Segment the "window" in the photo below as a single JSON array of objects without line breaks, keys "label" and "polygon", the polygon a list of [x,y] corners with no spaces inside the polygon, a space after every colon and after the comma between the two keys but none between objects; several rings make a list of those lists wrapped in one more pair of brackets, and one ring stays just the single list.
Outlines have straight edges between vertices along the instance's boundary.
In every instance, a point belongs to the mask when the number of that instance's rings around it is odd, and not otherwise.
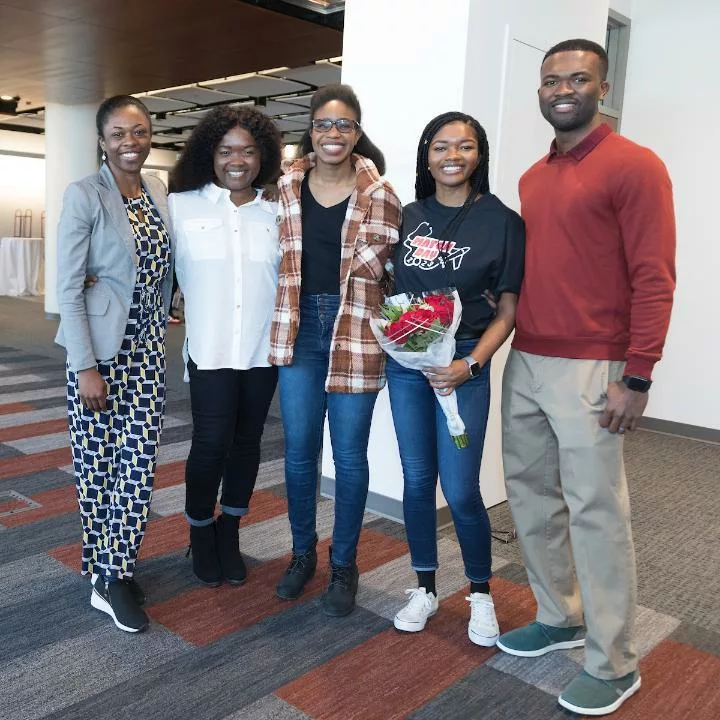
[{"label": "window", "polygon": [[609,58],[608,79],[610,86],[608,94],[601,104],[600,112],[613,129],[617,130],[620,125],[629,47],[630,25],[630,19],[610,9],[608,20],[605,48]]}]

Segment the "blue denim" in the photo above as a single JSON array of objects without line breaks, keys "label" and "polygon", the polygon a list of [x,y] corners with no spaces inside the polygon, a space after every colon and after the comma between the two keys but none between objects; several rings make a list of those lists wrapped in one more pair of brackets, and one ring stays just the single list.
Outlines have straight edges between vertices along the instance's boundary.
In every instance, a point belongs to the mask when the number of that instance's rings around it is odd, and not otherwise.
[{"label": "blue denim", "polygon": [[355,393],[326,393],[325,384],[329,364],[332,333],[339,306],[339,295],[302,295],[301,299],[299,329],[294,345],[292,365],[279,367],[279,386],[285,445],[285,477],[294,552],[306,553],[312,546],[316,536],[316,517],[318,464],[322,443],[325,415],[327,411],[335,471],[335,520],[332,541],[332,564],[348,566],[354,562],[368,490],[369,474],[367,451],[371,423],[377,392]]},{"label": "blue denim", "polygon": [[[447,428],[445,417],[425,376],[419,371],[406,369],[389,357],[387,365],[387,377],[392,413],[399,447],[404,478],[403,513],[413,569],[417,571],[434,571],[438,568],[436,524],[436,486],[439,473],[442,491],[449,505],[462,554],[466,575],[471,582],[486,582],[491,576],[491,535],[489,518],[480,493],[479,473],[489,410],[490,392],[490,362],[482,368],[480,375],[461,384],[456,390],[459,412],[465,424],[470,446],[461,450],[455,447]],[[474,339],[457,341],[457,357],[467,356],[477,343]]]}]

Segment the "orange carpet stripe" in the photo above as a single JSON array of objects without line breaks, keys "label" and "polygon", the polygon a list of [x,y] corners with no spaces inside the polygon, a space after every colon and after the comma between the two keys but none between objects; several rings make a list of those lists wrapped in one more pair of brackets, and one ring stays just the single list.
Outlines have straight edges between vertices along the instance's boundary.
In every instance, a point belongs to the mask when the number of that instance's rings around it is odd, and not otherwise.
[{"label": "orange carpet stripe", "polygon": [[[68,430],[68,421],[65,419],[57,419],[16,426],[0,429],[0,443],[26,438],[56,433]],[[69,442],[69,432],[68,434],[68,444]]]},{"label": "orange carpet stripe", "polygon": [[[188,525],[183,513],[150,519],[147,525],[146,535],[141,546],[139,561],[180,551],[188,546]],[[286,513],[287,507],[284,499],[272,493],[259,490],[254,493],[251,503],[251,511],[243,520],[244,525],[253,524]],[[52,549],[49,554],[75,571],[80,572],[81,566],[81,543],[78,542]],[[80,528],[80,521],[78,517],[78,528]]]},{"label": "orange carpet stripe", "polygon": [[[31,499],[40,505],[40,507],[4,517],[1,521],[3,525],[9,527],[22,526],[42,520],[76,511],[77,509],[76,493],[72,478],[68,475],[69,485],[33,495]],[[155,480],[155,488],[168,487],[184,483],[184,461],[167,464],[158,468]],[[17,508],[26,507],[23,502]]]},{"label": "orange carpet stripe", "polygon": [[184,483],[185,479],[185,460],[177,461],[158,466],[156,472],[154,484],[154,489],[160,489]]},{"label": "orange carpet stripe", "polygon": [[33,454],[7,458],[0,460],[0,479],[16,477],[59,467],[72,463],[70,448],[68,447]]},{"label": "orange carpet stripe", "polygon": [[[150,607],[147,614],[193,645],[202,646],[209,644],[224,636],[250,626],[270,616],[278,614],[290,607],[290,603],[281,600],[274,595],[275,586],[290,560],[290,554],[249,569],[248,583],[240,587],[224,585],[216,589],[198,587],[169,600]],[[365,572],[401,556],[408,551],[404,542],[370,530],[362,530],[358,552],[358,563],[361,572]],[[328,581],[327,554],[330,541],[324,540],[318,544],[318,570],[297,602],[305,602],[317,596],[326,588]]]},{"label": "orange carpet stripe", "polygon": [[623,705],[612,717],[618,720],[717,720],[720,716],[720,657],[671,640],[663,640],[640,664],[642,683],[640,691]]},{"label": "orange carpet stripe", "polygon": [[[278,689],[275,694],[316,720],[387,720],[404,718],[464,677],[498,651],[494,648],[485,648],[471,644],[467,634],[469,607],[465,597],[468,591],[462,591],[441,600],[439,612],[429,621],[425,631],[418,633],[401,633],[392,628],[372,638],[361,645],[338,656]],[[535,614],[535,603],[530,589],[500,578],[492,580],[492,590],[501,629],[508,630],[532,620]],[[364,678],[362,683],[355,682],[358,677]],[[398,607],[404,598],[398,597]]]},{"label": "orange carpet stripe", "polygon": [[[6,500],[0,500],[0,514],[10,512],[21,510],[22,508],[26,507],[26,503],[22,500],[11,498]],[[7,524],[3,519],[3,525],[7,525]]]},{"label": "orange carpet stripe", "polygon": [[78,507],[77,503],[75,486],[71,484],[58,488],[42,492],[32,496],[32,500],[38,503],[40,507],[35,508],[2,518],[2,524],[7,527],[15,527],[29,524],[60,515],[76,511]]},{"label": "orange carpet stripe", "polygon": [[[41,506],[35,508],[4,517],[2,521],[3,525],[9,527],[22,526],[60,515],[76,511],[77,506],[74,483],[70,485],[39,493],[30,498]],[[283,499],[273,494],[258,490],[253,497],[252,504],[252,512],[245,524],[251,524],[286,512],[286,505]],[[184,460],[159,467],[156,475],[155,488],[168,487],[184,483]],[[6,510],[26,508],[25,503],[19,502],[12,508],[8,507]]]},{"label": "orange carpet stripe", "polygon": [[0,415],[11,414],[30,411],[34,410],[36,408],[34,406],[28,403],[22,402],[18,402],[16,403],[0,404]]}]

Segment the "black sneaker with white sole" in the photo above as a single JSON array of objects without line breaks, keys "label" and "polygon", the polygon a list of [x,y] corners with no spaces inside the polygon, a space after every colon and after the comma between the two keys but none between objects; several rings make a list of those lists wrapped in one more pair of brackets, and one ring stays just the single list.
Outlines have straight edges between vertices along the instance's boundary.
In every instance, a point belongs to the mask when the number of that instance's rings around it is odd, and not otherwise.
[{"label": "black sneaker with white sole", "polygon": [[107,582],[99,577],[93,586],[91,597],[91,606],[107,614],[111,617],[118,628],[126,632],[133,633],[141,632],[147,629],[149,622],[147,616],[135,599],[129,585],[123,581]]},{"label": "black sneaker with white sole", "polygon": [[[136,581],[134,577],[129,578],[123,578],[121,581],[127,584],[137,604],[143,606],[146,602],[146,595],[140,584]],[[91,583],[93,588],[99,576],[98,574],[93,573],[91,577]]]}]

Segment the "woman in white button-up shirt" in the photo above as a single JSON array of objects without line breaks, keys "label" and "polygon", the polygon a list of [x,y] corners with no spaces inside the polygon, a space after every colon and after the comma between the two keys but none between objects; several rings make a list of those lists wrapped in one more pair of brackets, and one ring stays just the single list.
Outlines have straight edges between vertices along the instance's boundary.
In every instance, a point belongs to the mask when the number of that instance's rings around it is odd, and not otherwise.
[{"label": "woman in white button-up shirt", "polygon": [[[221,107],[210,112],[194,130],[171,176],[170,214],[177,240],[176,274],[185,299],[186,338],[183,353],[190,385],[194,433],[186,467],[186,516],[189,522],[194,574],[204,585],[217,586],[223,581],[240,585],[248,575],[239,548],[239,519],[247,512],[259,467],[261,435],[277,382],[277,369],[268,364],[270,328],[277,282],[278,255],[277,203],[262,199],[262,185],[276,181],[280,173],[281,144],[278,130],[272,121],[255,109]],[[221,514],[214,519],[215,502],[222,479]]]}]

